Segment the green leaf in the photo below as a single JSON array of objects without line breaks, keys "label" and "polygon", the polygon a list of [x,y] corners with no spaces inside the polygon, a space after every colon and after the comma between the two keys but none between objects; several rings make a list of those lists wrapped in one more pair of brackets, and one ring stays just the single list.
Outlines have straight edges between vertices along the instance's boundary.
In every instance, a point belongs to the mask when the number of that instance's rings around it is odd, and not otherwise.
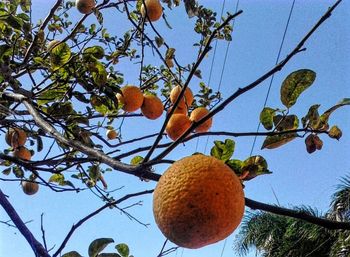
[{"label": "green leaf", "polygon": [[47,103],[56,101],[57,100],[61,100],[66,94],[70,87],[69,84],[65,84],[49,89],[43,92],[38,96],[38,99],[37,104],[41,106]]},{"label": "green leaf", "polygon": [[330,138],[333,138],[339,140],[342,136],[342,131],[336,126],[332,126],[329,131],[328,134]]},{"label": "green leaf", "polygon": [[134,156],[130,162],[130,164],[134,165],[138,165],[138,164],[142,163],[142,162],[144,158],[141,156],[135,156],[135,158]]},{"label": "green leaf", "polygon": [[289,108],[295,104],[300,94],[310,86],[311,86],[314,81],[316,77],[316,73],[314,71],[306,69],[302,69],[289,74],[287,77],[283,82],[281,88],[280,95],[281,93],[281,100],[284,105],[288,108]]},{"label": "green leaf", "polygon": [[90,245],[89,244],[88,253],[89,257],[96,257],[100,252],[104,250],[107,245],[114,242],[115,241],[111,238],[100,238],[98,239],[94,239],[96,240],[92,241]]},{"label": "green leaf", "polygon": [[55,174],[54,174],[49,178],[49,182],[58,183],[56,184],[60,184],[65,181],[63,180],[65,179],[63,174],[59,173]]},{"label": "green leaf", "polygon": [[105,54],[104,49],[100,46],[94,46],[92,47],[88,47],[83,51],[83,55],[90,55],[97,59],[101,59],[103,58]]},{"label": "green leaf", "polygon": [[63,255],[61,256],[63,257],[84,257],[82,256],[77,252],[75,251],[72,251],[67,253]]},{"label": "green leaf", "polygon": [[10,167],[5,169],[1,172],[3,173],[1,174],[8,175],[11,173],[12,168]]},{"label": "green leaf", "polygon": [[98,86],[103,86],[107,81],[107,72],[104,65],[102,63],[95,61],[97,62],[91,63],[89,65],[89,69],[91,72],[93,80]]},{"label": "green leaf", "polygon": [[89,174],[90,178],[94,180],[94,181],[98,180],[101,176],[101,174],[100,169],[98,165],[93,165],[91,166],[90,166],[88,170],[89,170]]},{"label": "green leaf", "polygon": [[292,130],[297,129],[299,125],[299,120],[297,116],[295,115],[290,115],[284,116],[280,115],[276,115],[275,117],[274,115],[273,121],[275,125],[277,131],[281,131]]},{"label": "green leaf", "polygon": [[91,100],[92,105],[96,111],[97,111],[103,115],[117,113],[117,109],[116,109],[114,100],[117,98],[115,96],[115,99],[111,99],[110,97],[104,96],[94,96]]},{"label": "green leaf", "polygon": [[50,57],[51,63],[53,70],[57,70],[58,69],[65,64],[70,60],[71,54],[70,48],[67,43],[63,42],[64,43],[61,43],[56,46],[54,46],[50,52]]},{"label": "green leaf", "polygon": [[315,104],[310,107],[306,116],[301,119],[302,121],[303,128],[305,128],[308,126],[312,128],[314,128],[318,126],[319,122],[319,114],[318,109],[320,106],[319,104]]},{"label": "green leaf", "polygon": [[243,161],[241,169],[242,171],[243,176],[243,180],[250,180],[260,175],[269,174],[273,173],[272,172],[268,170],[268,166],[266,161],[262,156],[258,155],[256,156],[252,156]]},{"label": "green leaf", "polygon": [[235,143],[234,141],[230,139],[226,139],[225,142],[219,141],[214,141],[215,146],[211,149],[211,156],[224,161],[225,162],[229,160],[233,154],[235,147]]},{"label": "green leaf", "polygon": [[24,172],[22,168],[18,166],[14,166],[12,169],[13,174],[18,178],[23,178],[24,176]]},{"label": "green leaf", "polygon": [[262,125],[263,125],[266,130],[271,130],[273,127],[273,118],[276,111],[276,110],[269,107],[264,107],[260,114],[260,121]]},{"label": "green leaf", "polygon": [[297,137],[298,137],[298,134],[296,133],[287,133],[285,134],[269,136],[266,137],[261,148],[262,149],[266,148],[269,149],[273,149],[281,146],[291,141]]},{"label": "green leaf", "polygon": [[350,105],[350,98],[345,98],[322,114],[320,117],[320,124],[318,125],[318,129],[321,129],[327,125],[328,125],[328,121],[331,114],[337,109],[341,107],[346,105]]},{"label": "green leaf", "polygon": [[242,175],[241,167],[242,167],[243,162],[240,160],[236,159],[232,159],[227,161],[226,160],[226,165],[228,165],[238,176]]},{"label": "green leaf", "polygon": [[120,255],[123,257],[128,257],[129,255],[129,248],[127,244],[122,243],[115,246],[115,247]]},{"label": "green leaf", "polygon": [[159,48],[163,45],[164,41],[165,40],[161,37],[156,36],[155,38],[155,42],[156,42],[158,48]]}]

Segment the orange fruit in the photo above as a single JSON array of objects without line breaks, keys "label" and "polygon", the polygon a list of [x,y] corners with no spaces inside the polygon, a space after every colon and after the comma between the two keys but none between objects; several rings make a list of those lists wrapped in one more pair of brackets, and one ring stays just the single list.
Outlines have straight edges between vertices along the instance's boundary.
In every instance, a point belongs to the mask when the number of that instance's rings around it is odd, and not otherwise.
[{"label": "orange fruit", "polygon": [[21,129],[17,128],[10,128],[7,132],[5,136],[5,139],[6,143],[14,148],[16,148],[24,145],[27,139],[27,135],[25,131]]},{"label": "orange fruit", "polygon": [[161,177],[155,189],[153,197],[153,211],[156,223],[163,234],[171,241],[179,246],[193,249],[202,247],[219,241],[227,237],[237,228],[241,221],[243,216],[245,203],[243,188],[237,175],[223,161],[219,160],[214,157],[198,154],[181,159],[170,166]]},{"label": "orange fruit", "polygon": [[[153,22],[159,20],[163,13],[163,10],[159,0],[145,0],[146,10],[147,8],[147,13],[149,20]],[[145,7],[142,3],[141,10],[142,17],[144,17],[146,16],[146,12]]]},{"label": "orange fruit", "polygon": [[[203,107],[198,107],[191,112],[190,119],[193,122],[197,122],[200,120],[209,113],[209,110]],[[212,118],[210,118],[202,124],[197,127],[194,131],[197,132],[206,132],[211,128],[212,124]]]},{"label": "orange fruit", "polygon": [[19,159],[29,161],[31,158],[31,153],[27,148],[23,146],[19,146],[18,149],[17,147],[13,153],[14,157],[19,158]]},{"label": "orange fruit", "polygon": [[94,7],[95,7],[95,0],[76,0],[76,6],[79,12],[83,14],[87,14],[92,12]]},{"label": "orange fruit", "polygon": [[[179,102],[178,107],[182,108],[191,106],[192,103],[194,98],[193,99],[193,94],[190,88],[187,87],[185,91],[183,99]],[[173,88],[170,93],[170,100],[172,104],[174,104],[180,94],[180,93],[182,89],[180,86],[177,86]]]},{"label": "orange fruit", "polygon": [[[186,106],[182,108],[181,107],[177,107],[174,112],[173,114],[182,114],[186,115],[188,114],[188,110]],[[170,107],[167,112],[168,113],[170,112],[173,107]]]},{"label": "orange fruit", "polygon": [[162,114],[164,109],[162,101],[157,96],[153,95],[144,95],[144,98],[143,103],[141,107],[141,111],[142,113],[146,118],[154,120],[155,119],[159,118]]},{"label": "orange fruit", "polygon": [[123,104],[122,110],[129,112],[133,112],[137,110],[142,106],[144,97],[139,87],[131,85],[127,85],[122,88],[121,89],[122,94],[117,94],[118,101]]},{"label": "orange fruit", "polygon": [[117,138],[118,134],[115,130],[111,129],[108,129],[106,133],[106,137],[110,140]]},{"label": "orange fruit", "polygon": [[191,122],[188,116],[183,114],[173,114],[168,122],[165,130],[167,134],[171,139],[175,141],[176,140],[191,126]]},{"label": "orange fruit", "polygon": [[34,182],[29,181],[25,181],[21,183],[22,187],[24,193],[28,195],[32,195],[38,192],[39,188],[39,184],[38,184]]}]

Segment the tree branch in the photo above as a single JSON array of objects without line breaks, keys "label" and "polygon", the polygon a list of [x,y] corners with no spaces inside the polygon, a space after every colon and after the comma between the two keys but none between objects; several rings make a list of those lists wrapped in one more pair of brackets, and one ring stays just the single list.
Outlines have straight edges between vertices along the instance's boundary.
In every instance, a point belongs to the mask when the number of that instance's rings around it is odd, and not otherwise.
[{"label": "tree branch", "polygon": [[66,245],[72,235],[75,231],[77,229],[84,223],[105,209],[118,204],[130,198],[142,195],[153,193],[153,190],[147,190],[140,192],[126,195],[123,197],[115,201],[107,203],[103,206],[88,215],[79,221],[78,220],[77,224],[73,225],[71,229],[56,252],[54,253],[52,257],[55,257],[59,255],[62,251]]},{"label": "tree branch", "polygon": [[19,216],[16,211],[11,204],[7,199],[4,193],[0,190],[0,204],[6,212],[18,229],[27,241],[33,250],[33,251],[37,257],[50,257],[50,256],[45,249],[42,244],[38,241],[36,239]]},{"label": "tree branch", "polygon": [[207,115],[197,122],[193,122],[189,128],[179,139],[174,142],[166,149],[152,160],[158,160],[163,158],[175,148],[179,144],[196,128],[200,125],[224,109],[230,103],[241,95],[257,86],[271,76],[282,69],[290,60],[294,56],[305,49],[302,48],[305,43],[324,21],[326,21],[331,15],[333,10],[339,5],[342,0],[338,0],[333,6],[329,8],[326,12],[306,35],[301,40],[293,50],[278,64],[259,78],[250,84],[242,88],[240,88],[209,113]]},{"label": "tree branch", "polygon": [[340,222],[314,216],[302,211],[294,210],[276,206],[267,204],[252,200],[248,198],[245,198],[245,202],[246,206],[252,209],[265,211],[279,215],[281,215],[299,219],[309,222],[313,224],[321,226],[325,228],[333,230],[338,229],[350,230],[350,222]]}]

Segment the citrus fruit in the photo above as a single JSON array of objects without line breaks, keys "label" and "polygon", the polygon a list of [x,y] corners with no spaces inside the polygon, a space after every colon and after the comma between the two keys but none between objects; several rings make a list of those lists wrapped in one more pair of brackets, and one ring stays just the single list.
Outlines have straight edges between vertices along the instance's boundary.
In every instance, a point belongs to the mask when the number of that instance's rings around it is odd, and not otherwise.
[{"label": "citrus fruit", "polygon": [[242,220],[245,202],[243,189],[239,179],[235,173],[224,162],[213,157],[197,154],[182,159],[172,164],[161,177],[155,189],[153,197],[153,211],[156,222],[162,233],[171,241],[179,246],[193,249],[202,247],[219,241],[227,237],[235,230]]},{"label": "citrus fruit", "polygon": [[10,128],[7,132],[5,136],[5,139],[6,143],[14,148],[16,148],[24,145],[27,139],[27,135],[25,131],[21,129],[17,128]]},{"label": "citrus fruit", "polygon": [[23,146],[19,146],[19,147],[15,149],[13,153],[14,157],[19,158],[19,159],[29,161],[31,158],[31,153],[27,148]]},{"label": "citrus fruit", "polygon": [[[191,106],[191,105],[193,101],[193,94],[190,88],[187,87],[185,91],[184,96],[180,102],[179,101],[178,107],[182,108]],[[179,96],[182,89],[180,86],[177,86],[173,88],[170,93],[170,100],[172,104],[174,104]]]},{"label": "citrus fruit", "polygon": [[166,127],[166,130],[165,130],[167,134],[171,139],[175,141],[176,140],[191,126],[191,122],[188,116],[183,114],[173,114],[169,120]]},{"label": "citrus fruit", "polygon": [[[198,107],[191,112],[190,119],[193,122],[197,122],[200,120],[209,113],[209,110],[203,107]],[[195,129],[194,131],[197,132],[206,132],[211,128],[212,124],[212,118],[210,118],[196,128]]]},{"label": "citrus fruit", "polygon": [[79,12],[83,14],[87,14],[91,12],[95,6],[95,0],[76,0],[76,6]]},{"label": "citrus fruit", "polygon": [[[173,114],[183,114],[187,115],[188,111],[187,107],[186,106],[182,107],[184,108],[178,107],[175,109]],[[168,113],[172,110],[173,106],[172,106],[168,109],[167,113]]]},{"label": "citrus fruit", "polygon": [[38,192],[39,188],[39,185],[37,183],[29,181],[25,181],[21,183],[22,187],[24,193],[28,195],[32,195]]},{"label": "citrus fruit", "polygon": [[139,109],[142,105],[144,96],[143,95],[139,87],[131,85],[127,85],[122,88],[121,89],[122,94],[117,94],[118,101],[123,104],[122,110],[129,112],[133,112]]},{"label": "citrus fruit", "polygon": [[162,15],[163,11],[162,7],[159,1],[160,0],[145,0],[145,6],[143,5],[142,4],[140,12],[141,10],[142,17],[144,17],[146,16],[146,12],[145,7],[146,5],[147,13],[149,20],[153,22],[159,20]]},{"label": "citrus fruit", "polygon": [[110,140],[117,138],[118,134],[116,131],[112,129],[108,129],[106,133],[107,138]]},{"label": "citrus fruit", "polygon": [[146,118],[154,120],[155,119],[159,118],[162,114],[164,109],[162,101],[156,96],[154,95],[144,95],[144,98],[143,103],[141,107],[141,111],[142,113]]}]

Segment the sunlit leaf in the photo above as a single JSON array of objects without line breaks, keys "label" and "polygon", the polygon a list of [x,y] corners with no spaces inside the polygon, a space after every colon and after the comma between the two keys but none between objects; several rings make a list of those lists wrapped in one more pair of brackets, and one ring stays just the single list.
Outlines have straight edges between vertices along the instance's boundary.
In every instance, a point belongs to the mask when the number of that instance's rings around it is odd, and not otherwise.
[{"label": "sunlit leaf", "polygon": [[79,253],[75,251],[70,251],[72,252],[69,252],[65,254],[62,255],[62,257],[82,257]]},{"label": "sunlit leaf", "polygon": [[231,159],[225,162],[225,164],[229,166],[238,176],[241,175],[242,175],[241,169],[243,162],[241,160],[235,159]]},{"label": "sunlit leaf", "polygon": [[92,241],[90,245],[89,244],[88,253],[89,257],[96,257],[100,252],[104,250],[107,245],[114,242],[115,241],[111,238],[100,238],[98,239],[94,239],[96,240]]},{"label": "sunlit leaf", "polygon": [[342,136],[342,132],[338,126],[332,126],[329,131],[328,134],[330,138],[333,138],[339,140]]},{"label": "sunlit leaf", "polygon": [[283,82],[282,84],[280,94],[281,92],[281,100],[284,105],[288,108],[289,108],[295,104],[298,98],[302,92],[312,85],[316,77],[316,73],[314,71],[306,69],[302,69],[289,74],[287,77]]},{"label": "sunlit leaf", "polygon": [[130,164],[134,165],[138,165],[138,164],[142,163],[142,162],[144,158],[141,156],[136,156],[132,158],[130,162]]},{"label": "sunlit leaf", "polygon": [[221,141],[214,141],[215,146],[211,149],[211,156],[224,161],[225,162],[229,160],[233,154],[235,147],[235,143],[234,141],[230,139],[226,139],[225,142]]},{"label": "sunlit leaf", "polygon": [[320,116],[320,124],[318,128],[321,129],[321,126],[322,128],[324,124],[328,124],[328,121],[331,114],[337,109],[341,107],[346,105],[350,105],[350,98],[346,98],[344,99],[326,111]]},{"label": "sunlit leaf", "polygon": [[83,54],[84,55],[90,55],[98,59],[102,59],[103,58],[105,54],[104,49],[100,46],[95,46],[91,47],[88,47],[84,49]]},{"label": "sunlit leaf", "polygon": [[129,255],[129,248],[127,244],[123,243],[116,245],[115,247],[120,255],[123,257],[128,257]]},{"label": "sunlit leaf", "polygon": [[67,89],[68,91],[70,86],[68,84],[64,84],[53,88],[50,88],[44,91],[38,95],[38,102],[37,100],[38,105],[43,105],[47,103],[62,99],[67,93]]},{"label": "sunlit leaf", "polygon": [[260,114],[260,121],[262,125],[263,125],[265,129],[270,130],[273,128],[273,118],[276,111],[277,110],[268,107],[264,107]]},{"label": "sunlit leaf", "polygon": [[49,182],[53,182],[59,184],[61,184],[64,180],[65,179],[63,174],[59,173],[55,174],[54,174],[49,178]]},{"label": "sunlit leaf", "polygon": [[50,57],[51,63],[53,70],[56,70],[65,64],[69,61],[71,56],[71,52],[70,48],[67,43],[63,42],[63,44],[61,41],[61,43],[51,49],[50,53]]},{"label": "sunlit leaf", "polygon": [[267,136],[264,141],[262,146],[261,149],[267,148],[268,149],[273,149],[281,146],[291,141],[297,137],[298,137],[298,134],[296,133],[288,133],[284,134],[270,136]]},{"label": "sunlit leaf", "polygon": [[252,156],[248,158],[242,162],[241,171],[241,172],[243,176],[242,180],[250,180],[256,177],[257,176],[267,174],[271,174],[272,172],[268,170],[268,165],[266,161],[262,156],[258,155],[259,156]]}]

